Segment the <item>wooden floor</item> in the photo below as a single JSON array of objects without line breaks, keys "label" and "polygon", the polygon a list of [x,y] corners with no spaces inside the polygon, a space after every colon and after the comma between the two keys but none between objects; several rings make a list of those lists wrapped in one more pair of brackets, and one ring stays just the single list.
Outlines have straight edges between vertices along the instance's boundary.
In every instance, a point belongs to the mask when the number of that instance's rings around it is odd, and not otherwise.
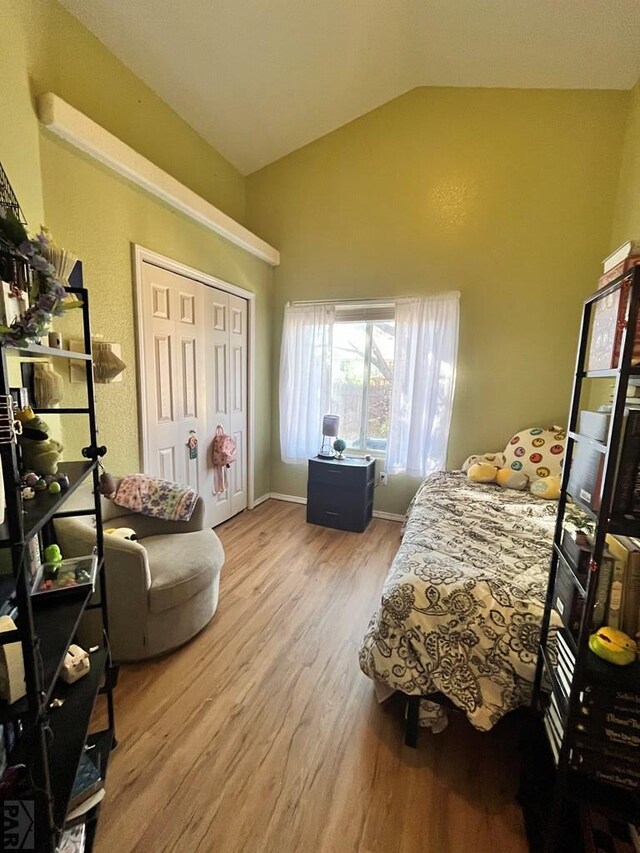
[{"label": "wooden floor", "polygon": [[400,524],[375,519],[364,534],[343,533],[305,524],[305,507],[271,500],[217,528],[226,552],[218,611],[209,626],[187,646],[160,661],[123,667],[116,694],[119,746],[113,754],[98,835],[97,852],[262,853],[525,853],[521,814],[514,801],[517,774],[516,723],[507,719],[489,734],[480,734],[459,718],[440,736],[422,732],[417,752],[403,746],[402,708],[393,699],[386,708],[376,704],[370,681],[359,672],[357,651],[399,540]]}]

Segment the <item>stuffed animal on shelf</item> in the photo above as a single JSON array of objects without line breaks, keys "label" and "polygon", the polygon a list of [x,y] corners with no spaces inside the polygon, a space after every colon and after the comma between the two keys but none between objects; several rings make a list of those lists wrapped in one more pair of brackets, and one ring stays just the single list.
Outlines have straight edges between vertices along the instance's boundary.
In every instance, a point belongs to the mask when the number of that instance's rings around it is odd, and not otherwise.
[{"label": "stuffed animal on shelf", "polygon": [[625,666],[634,662],[637,658],[639,651],[638,647],[634,640],[622,631],[605,626],[590,636],[589,645],[591,651],[599,657],[611,663],[621,666]]},{"label": "stuffed animal on shelf", "polygon": [[18,411],[16,417],[22,424],[22,432],[18,437],[18,442],[21,448],[23,465],[26,470],[35,472],[42,477],[56,474],[63,447],[59,442],[49,437],[49,427],[29,406]]},{"label": "stuffed animal on shelf", "polygon": [[136,532],[132,528],[124,527],[117,528],[109,528],[104,530],[104,533],[110,536],[127,540],[132,541],[137,541],[137,536]]},{"label": "stuffed animal on shelf", "polygon": [[116,483],[114,477],[106,471],[103,471],[100,476],[99,481],[99,490],[101,495],[108,499],[113,500],[116,494]]}]

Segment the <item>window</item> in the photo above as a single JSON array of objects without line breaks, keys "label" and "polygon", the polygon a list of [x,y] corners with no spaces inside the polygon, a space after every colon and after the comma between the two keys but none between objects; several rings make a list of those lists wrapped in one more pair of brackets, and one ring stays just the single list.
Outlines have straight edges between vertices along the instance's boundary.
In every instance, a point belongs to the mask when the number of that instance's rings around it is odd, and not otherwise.
[{"label": "window", "polygon": [[349,449],[386,455],[387,470],[421,478],[445,465],[455,380],[459,311],[459,292],[399,299],[392,303],[372,302],[365,304],[320,302],[285,305],[280,364],[279,404],[281,457],[285,463],[299,464],[316,455],[320,446],[323,415],[331,412],[340,416],[340,437],[346,439]]},{"label": "window", "polygon": [[382,454],[386,452],[389,433],[395,336],[394,306],[377,306],[337,308],[333,334],[331,388],[331,411],[340,414],[340,435],[347,443],[348,449]]}]

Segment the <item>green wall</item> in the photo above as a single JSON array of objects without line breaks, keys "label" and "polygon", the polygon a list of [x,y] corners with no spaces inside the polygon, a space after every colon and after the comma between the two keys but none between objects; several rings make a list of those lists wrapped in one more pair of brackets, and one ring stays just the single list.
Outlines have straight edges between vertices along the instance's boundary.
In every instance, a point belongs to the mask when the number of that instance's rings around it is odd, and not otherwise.
[{"label": "green wall", "polygon": [[[96,396],[101,438],[110,449],[106,465],[115,472],[135,471],[139,466],[131,243],[136,243],[256,293],[257,380],[255,486],[257,496],[269,491],[270,415],[270,309],[272,268],[97,164],[40,127],[33,106],[36,95],[51,90],[76,107],[231,216],[242,221],[245,208],[245,179],[53,0],[0,0],[0,20],[7,23],[0,60],[3,100],[12,121],[0,125],[0,155],[34,232],[45,221],[59,244],[70,248],[83,259],[85,280],[90,292],[93,332],[123,343],[123,358],[128,366],[122,383],[97,387]],[[68,449],[81,442],[78,422],[68,422],[64,438]]]},{"label": "green wall", "polygon": [[631,239],[640,240],[640,80],[631,92],[631,103],[626,128],[620,174],[610,246],[612,250],[625,241]]},{"label": "green wall", "polygon": [[[130,243],[135,242],[256,292],[258,367],[256,490],[304,495],[305,471],[278,461],[277,384],[282,311],[286,299],[412,295],[449,289],[460,289],[462,318],[458,383],[448,462],[457,466],[468,453],[500,448],[513,430],[529,424],[565,420],[580,298],[593,287],[603,254],[627,236],[640,236],[640,93],[623,92],[416,89],[245,179],[53,0],[0,0],[4,39],[0,60],[3,112],[12,119],[0,125],[0,155],[34,231],[44,221],[59,241],[82,256],[91,297],[94,332],[121,341],[128,368],[121,384],[97,388],[98,412],[113,471],[138,467],[135,355]],[[275,271],[62,143],[40,127],[33,106],[35,96],[50,89],[282,251],[282,266]],[[377,509],[403,512],[416,482],[397,476],[377,492]]]},{"label": "green wall", "polygon": [[[501,449],[513,432],[526,426],[566,421],[581,298],[592,289],[608,246],[629,93],[614,91],[554,91],[424,88],[414,90],[249,176],[247,194],[247,225],[281,250],[282,264],[274,273],[273,350],[279,352],[283,306],[288,299],[388,297],[460,289],[461,321],[457,386],[448,463],[457,467],[469,453]],[[304,495],[305,469],[280,462],[277,414],[277,356],[273,361],[272,492]],[[402,513],[417,483],[397,476],[376,492],[376,509]]]}]

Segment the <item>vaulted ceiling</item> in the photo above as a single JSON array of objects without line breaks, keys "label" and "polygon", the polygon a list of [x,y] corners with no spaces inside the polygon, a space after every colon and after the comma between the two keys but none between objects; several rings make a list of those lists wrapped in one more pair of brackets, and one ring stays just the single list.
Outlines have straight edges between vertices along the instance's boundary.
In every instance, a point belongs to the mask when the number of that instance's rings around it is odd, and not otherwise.
[{"label": "vaulted ceiling", "polygon": [[252,172],[416,86],[452,86],[538,88],[631,88],[640,75],[640,0],[178,0],[61,0],[62,4],[195,129],[244,174]]}]

